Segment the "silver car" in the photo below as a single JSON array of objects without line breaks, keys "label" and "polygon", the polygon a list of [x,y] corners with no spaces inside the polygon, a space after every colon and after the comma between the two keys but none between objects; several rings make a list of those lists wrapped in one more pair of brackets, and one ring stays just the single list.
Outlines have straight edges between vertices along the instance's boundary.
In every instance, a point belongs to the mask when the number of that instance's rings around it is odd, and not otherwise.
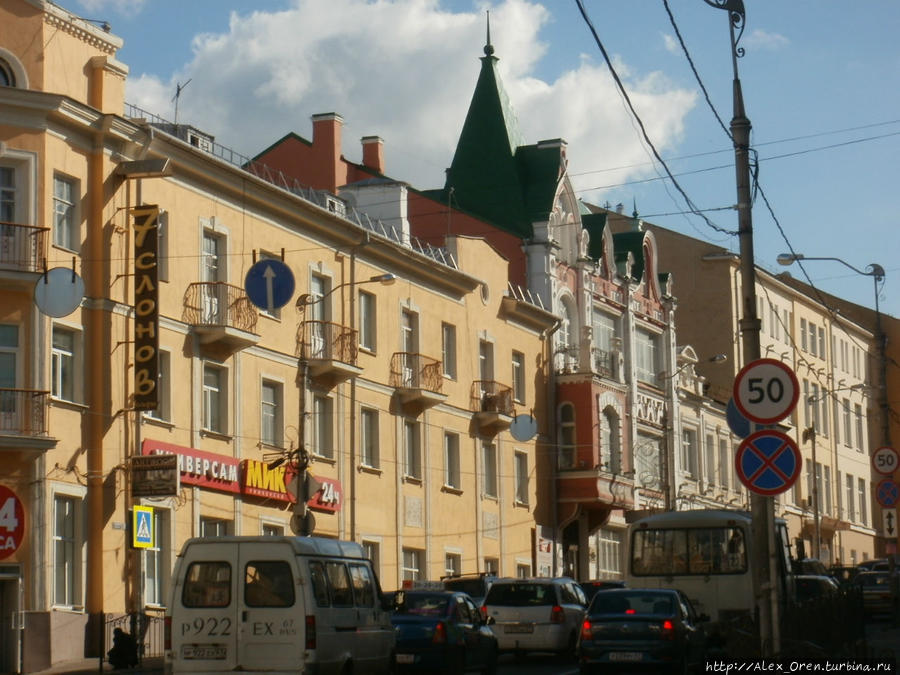
[{"label": "silver car", "polygon": [[583,618],[586,604],[584,593],[575,581],[569,578],[539,578],[517,579],[497,579],[491,586],[485,598],[482,609],[485,618],[491,618],[495,621],[491,627],[497,639],[500,651],[527,652],[553,652],[573,657],[581,622]]}]

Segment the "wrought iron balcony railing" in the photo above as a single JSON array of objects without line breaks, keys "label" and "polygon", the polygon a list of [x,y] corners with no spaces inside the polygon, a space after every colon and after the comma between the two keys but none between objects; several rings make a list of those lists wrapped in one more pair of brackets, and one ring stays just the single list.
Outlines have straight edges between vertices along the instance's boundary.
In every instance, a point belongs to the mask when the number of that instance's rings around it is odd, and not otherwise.
[{"label": "wrought iron balcony railing", "polygon": [[49,233],[49,228],[6,222],[0,222],[0,270],[12,270],[22,272],[41,272],[47,249]]},{"label": "wrought iron balcony railing", "polygon": [[498,413],[504,415],[511,416],[514,410],[511,387],[489,380],[477,380],[472,383],[470,409],[476,412]]},{"label": "wrought iron balcony railing", "polygon": [[5,435],[34,436],[45,436],[47,432],[47,411],[50,392],[31,390],[0,388],[0,434]]},{"label": "wrought iron balcony railing", "polygon": [[314,320],[301,322],[297,333],[296,356],[303,356],[309,360],[320,360],[335,361],[356,366],[358,354],[358,331],[337,323]]},{"label": "wrought iron balcony railing", "polygon": [[255,332],[258,316],[258,312],[242,288],[223,282],[197,282],[189,285],[184,297],[183,320],[193,326],[228,327],[251,333]]},{"label": "wrought iron balcony railing", "polygon": [[390,385],[394,388],[423,390],[440,394],[443,386],[442,361],[418,353],[404,352],[397,352],[392,355],[391,364]]}]

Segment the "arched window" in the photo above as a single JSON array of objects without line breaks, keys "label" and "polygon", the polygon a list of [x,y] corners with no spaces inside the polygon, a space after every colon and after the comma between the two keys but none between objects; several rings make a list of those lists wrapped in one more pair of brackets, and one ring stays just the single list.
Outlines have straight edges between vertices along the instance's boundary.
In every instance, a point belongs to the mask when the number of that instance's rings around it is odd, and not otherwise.
[{"label": "arched window", "polygon": [[603,412],[603,418],[601,426],[601,446],[600,451],[603,458],[603,464],[607,471],[616,474],[622,474],[622,462],[620,442],[620,425],[619,418],[615,410],[611,407],[607,407]]},{"label": "arched window", "polygon": [[571,403],[565,403],[560,406],[559,411],[558,468],[562,470],[575,468],[576,448],[575,409]]},{"label": "arched window", "polygon": [[16,82],[13,70],[5,60],[0,59],[0,86],[16,87]]},{"label": "arched window", "polygon": [[557,351],[559,355],[558,366],[560,370],[574,371],[578,359],[577,328],[570,300],[562,297],[560,304],[560,326],[557,332],[558,340],[558,346]]}]

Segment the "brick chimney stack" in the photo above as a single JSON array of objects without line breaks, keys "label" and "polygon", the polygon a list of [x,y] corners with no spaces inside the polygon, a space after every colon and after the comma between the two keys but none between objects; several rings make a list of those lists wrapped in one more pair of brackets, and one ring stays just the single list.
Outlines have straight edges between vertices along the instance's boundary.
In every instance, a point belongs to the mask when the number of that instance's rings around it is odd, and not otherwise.
[{"label": "brick chimney stack", "polygon": [[366,136],[361,139],[361,143],[363,148],[363,165],[381,175],[384,175],[384,143],[383,139],[377,136]]},{"label": "brick chimney stack", "polygon": [[321,167],[320,180],[313,187],[337,193],[337,187],[346,183],[346,169],[341,159],[341,138],[343,119],[339,114],[332,112],[312,115],[313,131],[312,151],[314,166]]}]

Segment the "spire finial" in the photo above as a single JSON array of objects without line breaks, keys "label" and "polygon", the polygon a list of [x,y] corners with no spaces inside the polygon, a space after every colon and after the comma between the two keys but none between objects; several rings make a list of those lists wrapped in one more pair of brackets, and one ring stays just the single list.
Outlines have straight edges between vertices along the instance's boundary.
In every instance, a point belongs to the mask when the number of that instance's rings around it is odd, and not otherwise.
[{"label": "spire finial", "polygon": [[484,48],[484,52],[486,56],[492,56],[494,52],[494,49],[491,43],[490,34],[490,14],[489,10],[486,11],[487,19],[487,31],[486,44]]},{"label": "spire finial", "polygon": [[633,197],[633,207],[632,220],[631,227],[633,231],[641,231],[641,223],[636,205],[636,198]]}]

